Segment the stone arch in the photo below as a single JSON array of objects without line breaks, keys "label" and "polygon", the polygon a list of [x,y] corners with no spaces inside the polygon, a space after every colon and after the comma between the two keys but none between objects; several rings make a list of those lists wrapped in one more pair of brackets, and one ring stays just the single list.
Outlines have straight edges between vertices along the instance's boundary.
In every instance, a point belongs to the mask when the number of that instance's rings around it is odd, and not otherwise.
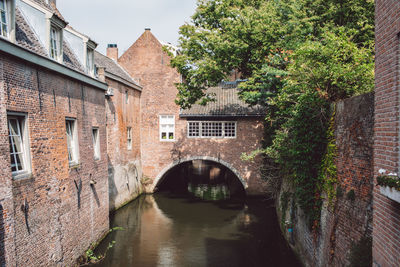
[{"label": "stone arch", "polygon": [[156,177],[153,182],[151,188],[151,192],[155,192],[154,191],[156,187],[162,180],[166,173],[174,167],[185,162],[191,161],[194,160],[206,160],[215,162],[220,164],[231,170],[236,176],[240,181],[245,191],[248,187],[248,185],[246,181],[236,169],[229,163],[217,158],[206,156],[193,156],[183,159],[182,159],[175,161],[164,168],[161,171]]}]

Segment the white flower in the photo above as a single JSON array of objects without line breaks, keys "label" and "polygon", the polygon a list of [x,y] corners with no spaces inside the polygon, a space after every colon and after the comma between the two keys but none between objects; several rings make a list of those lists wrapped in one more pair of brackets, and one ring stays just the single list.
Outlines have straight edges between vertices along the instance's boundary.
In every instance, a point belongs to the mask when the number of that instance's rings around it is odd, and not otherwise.
[{"label": "white flower", "polygon": [[377,172],[379,172],[379,174],[383,174],[387,172],[386,171],[385,169],[381,169]]},{"label": "white flower", "polygon": [[397,173],[389,173],[388,176],[397,176]]}]

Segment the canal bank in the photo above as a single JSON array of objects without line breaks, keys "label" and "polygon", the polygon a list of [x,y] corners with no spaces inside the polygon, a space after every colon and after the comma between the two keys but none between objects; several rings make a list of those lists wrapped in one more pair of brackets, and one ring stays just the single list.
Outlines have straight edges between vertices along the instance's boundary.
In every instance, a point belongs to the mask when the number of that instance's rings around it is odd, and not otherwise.
[{"label": "canal bank", "polygon": [[151,195],[143,195],[115,212],[111,217],[110,227],[121,227],[125,230],[112,231],[100,244],[96,250],[96,254],[103,254],[109,243],[115,241],[115,246],[108,250],[105,259],[94,266],[301,266],[288,246],[280,231],[274,206],[272,201],[257,199],[238,199],[214,202],[207,202],[191,197],[163,193]]}]

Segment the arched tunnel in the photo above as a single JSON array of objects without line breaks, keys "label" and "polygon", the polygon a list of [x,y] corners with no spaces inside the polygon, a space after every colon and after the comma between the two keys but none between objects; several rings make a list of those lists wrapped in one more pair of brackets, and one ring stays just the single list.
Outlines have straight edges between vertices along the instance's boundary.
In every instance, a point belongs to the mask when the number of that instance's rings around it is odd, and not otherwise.
[{"label": "arched tunnel", "polygon": [[233,171],[224,165],[214,161],[202,159],[183,162],[171,168],[162,176],[157,185],[155,191],[157,192],[164,191],[179,194],[189,194],[205,200],[221,200],[233,198],[241,198],[245,196],[245,190],[243,184]]}]

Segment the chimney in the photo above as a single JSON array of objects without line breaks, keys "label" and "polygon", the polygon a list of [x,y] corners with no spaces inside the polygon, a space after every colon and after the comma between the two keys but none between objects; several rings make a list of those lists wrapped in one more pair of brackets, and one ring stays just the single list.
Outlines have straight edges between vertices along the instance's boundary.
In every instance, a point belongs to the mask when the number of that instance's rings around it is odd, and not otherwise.
[{"label": "chimney", "polygon": [[108,57],[116,61],[118,61],[118,49],[117,44],[108,44],[107,49],[107,57]]}]

